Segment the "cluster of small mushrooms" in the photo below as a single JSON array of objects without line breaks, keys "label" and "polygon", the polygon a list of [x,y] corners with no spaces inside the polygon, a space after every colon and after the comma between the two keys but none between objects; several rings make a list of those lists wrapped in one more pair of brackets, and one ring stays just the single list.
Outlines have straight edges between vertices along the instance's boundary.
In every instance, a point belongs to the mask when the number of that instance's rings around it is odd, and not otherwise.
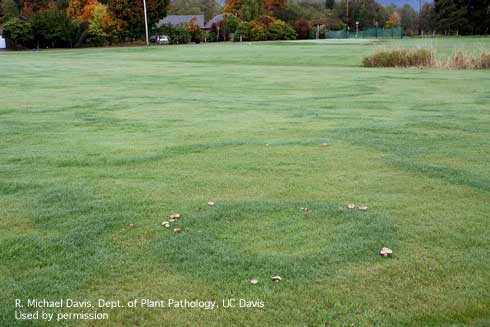
[{"label": "cluster of small mushrooms", "polygon": [[[169,215],[169,219],[167,221],[163,221],[161,224],[162,226],[166,228],[170,228],[172,223],[181,218],[181,215],[178,213],[171,213],[173,214]],[[181,228],[177,227],[173,229],[174,233],[179,233],[183,230]]]},{"label": "cluster of small mushrooms", "polygon": [[[276,275],[277,276],[272,276],[271,279],[273,282],[280,282],[284,279],[280,276]],[[258,284],[258,280],[254,278],[250,280],[250,284],[254,285]]]},{"label": "cluster of small mushrooms", "polygon": [[[173,213],[169,215],[168,220],[162,222],[161,225],[166,228],[170,228],[171,224],[182,217],[180,213]],[[361,211],[367,211],[368,207],[363,204],[357,206],[353,203],[349,203],[347,206],[348,209],[357,209]],[[382,256],[387,257],[392,255],[393,251],[387,247],[383,247],[379,253]],[[284,279],[280,276],[276,275],[271,277],[273,282],[280,282]],[[173,232],[177,234],[181,232],[183,228],[177,227],[173,229]],[[258,284],[258,280],[254,278],[250,280],[250,284],[254,285]],[[214,206],[216,202],[212,201],[208,201],[208,206]],[[300,209],[305,212],[311,211],[310,209],[305,207]],[[135,224],[129,224],[130,228],[135,228]],[[326,143],[320,146],[329,146]]]}]

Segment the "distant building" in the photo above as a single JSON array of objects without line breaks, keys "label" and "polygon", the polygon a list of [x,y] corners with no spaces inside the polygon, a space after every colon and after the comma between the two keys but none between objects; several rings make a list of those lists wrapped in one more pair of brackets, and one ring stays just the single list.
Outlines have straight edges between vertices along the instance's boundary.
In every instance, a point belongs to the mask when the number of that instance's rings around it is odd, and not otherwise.
[{"label": "distant building", "polygon": [[170,15],[161,20],[157,23],[157,27],[161,27],[165,25],[171,25],[171,26],[187,24],[194,18],[196,18],[196,25],[200,27],[200,28],[204,28],[204,15]]},{"label": "distant building", "polygon": [[5,49],[6,47],[6,40],[3,36],[3,28],[4,27],[0,26],[0,49]]}]

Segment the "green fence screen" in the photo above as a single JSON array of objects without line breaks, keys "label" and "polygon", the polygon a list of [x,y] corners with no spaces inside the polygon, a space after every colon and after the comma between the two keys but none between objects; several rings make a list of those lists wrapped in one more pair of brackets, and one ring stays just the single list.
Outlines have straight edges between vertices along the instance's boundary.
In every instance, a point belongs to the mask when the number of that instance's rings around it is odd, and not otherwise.
[{"label": "green fence screen", "polygon": [[363,30],[358,32],[342,30],[338,31],[329,31],[325,33],[325,38],[345,39],[346,38],[403,38],[403,33],[402,28],[393,28],[389,29],[379,28],[371,28]]}]

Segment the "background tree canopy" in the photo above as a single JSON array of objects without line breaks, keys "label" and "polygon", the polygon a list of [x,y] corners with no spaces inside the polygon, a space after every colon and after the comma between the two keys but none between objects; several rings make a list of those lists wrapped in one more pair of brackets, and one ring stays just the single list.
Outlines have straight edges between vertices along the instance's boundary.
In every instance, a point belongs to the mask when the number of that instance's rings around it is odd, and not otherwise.
[{"label": "background tree canopy", "polygon": [[221,14],[223,12],[223,8],[220,4],[213,0],[176,0],[171,2],[169,13],[171,15],[204,15],[205,21],[211,20],[214,16]]},{"label": "background tree canopy", "polygon": [[[208,41],[228,39],[228,34],[240,29],[242,37],[252,32],[255,39],[267,39],[272,31],[275,36],[284,34],[284,24],[294,28],[296,37],[303,38],[323,37],[326,30],[355,29],[357,21],[360,29],[375,27],[402,27],[406,35],[435,33],[446,34],[488,34],[490,30],[490,0],[436,0],[432,3],[424,3],[419,14],[409,3],[400,7],[383,0],[384,6],[376,0],[349,0],[349,19],[346,14],[346,0],[225,0],[224,8],[214,0],[167,0],[147,0],[149,26],[151,31],[157,22],[169,13],[175,15],[204,15],[206,22],[223,12],[233,14],[238,21],[223,29],[220,23],[204,33],[189,30],[188,26],[171,30],[182,42],[189,39],[186,35],[190,33],[192,41],[201,41],[201,36]],[[130,40],[143,40],[145,31],[142,0],[0,0],[0,23],[4,25],[4,34],[20,46],[59,47],[72,47],[90,45],[104,45]],[[278,20],[270,30],[267,22],[270,18]]]}]

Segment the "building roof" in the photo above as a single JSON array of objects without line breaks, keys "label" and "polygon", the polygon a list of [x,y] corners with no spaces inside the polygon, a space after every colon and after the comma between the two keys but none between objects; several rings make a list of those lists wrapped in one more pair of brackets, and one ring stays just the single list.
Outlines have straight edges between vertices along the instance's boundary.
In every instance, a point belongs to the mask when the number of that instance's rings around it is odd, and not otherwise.
[{"label": "building roof", "polygon": [[172,25],[172,26],[189,23],[195,16],[196,20],[196,24],[200,27],[204,27],[204,15],[170,15],[160,20],[157,24],[158,28],[164,25]]},{"label": "building roof", "polygon": [[214,23],[219,23],[223,21],[226,16],[231,15],[230,13],[225,13],[223,14],[217,15],[207,22],[204,27],[206,29],[210,29]]}]

